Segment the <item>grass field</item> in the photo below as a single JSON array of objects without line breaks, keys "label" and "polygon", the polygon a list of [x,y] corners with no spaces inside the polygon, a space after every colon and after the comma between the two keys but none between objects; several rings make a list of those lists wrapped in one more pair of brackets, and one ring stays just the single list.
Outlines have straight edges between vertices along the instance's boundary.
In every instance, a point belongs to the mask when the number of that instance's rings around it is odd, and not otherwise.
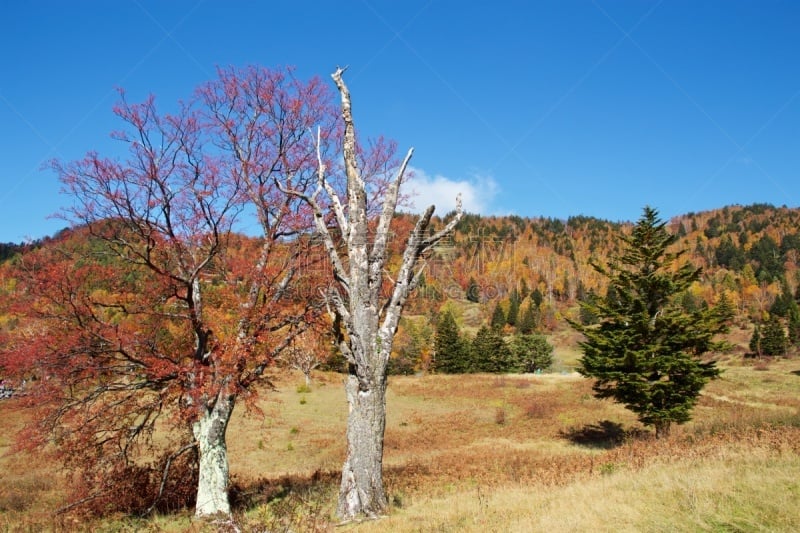
[{"label": "grass field", "polygon": [[[385,480],[392,507],[387,517],[377,521],[337,526],[334,515],[339,468],[343,459],[346,404],[340,375],[317,373],[310,392],[301,392],[302,375],[288,375],[278,381],[278,392],[264,392],[261,402],[263,416],[238,411],[228,431],[237,521],[243,531],[438,531],[445,532],[478,531],[800,531],[800,358],[756,363],[728,356],[723,377],[707,386],[692,422],[674,429],[669,438],[655,441],[623,407],[592,397],[590,382],[569,371],[573,360],[560,360],[564,372],[535,376],[523,375],[416,376],[390,378],[385,454]],[[0,531],[84,530],[99,531],[215,531],[219,526],[194,523],[189,511],[142,520],[120,517],[88,522],[69,515],[52,515],[64,497],[64,480],[45,458],[5,453],[0,459]],[[28,420],[9,400],[0,403],[4,423],[0,446],[7,453],[14,435]]]}]

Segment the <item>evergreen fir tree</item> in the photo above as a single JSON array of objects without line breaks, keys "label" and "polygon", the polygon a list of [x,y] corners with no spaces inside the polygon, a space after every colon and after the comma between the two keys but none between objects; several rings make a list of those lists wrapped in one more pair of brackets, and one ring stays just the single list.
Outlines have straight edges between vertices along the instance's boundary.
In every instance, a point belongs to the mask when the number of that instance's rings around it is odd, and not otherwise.
[{"label": "evergreen fir tree", "polygon": [[757,241],[752,245],[748,251],[748,255],[751,260],[755,261],[758,266],[756,272],[756,276],[759,281],[770,283],[774,280],[780,278],[784,275],[784,267],[779,248],[775,241],[770,236],[765,234]]},{"label": "evergreen fir tree", "polygon": [[482,326],[478,331],[472,342],[472,371],[479,372],[500,373],[517,371],[511,351],[497,328]]},{"label": "evergreen fir tree", "polygon": [[800,306],[795,302],[791,303],[788,315],[788,341],[791,346],[796,346],[800,345]]},{"label": "evergreen fir tree", "polygon": [[457,324],[451,310],[446,310],[440,314],[434,338],[435,361],[434,368],[437,372],[446,373],[463,373],[469,371],[470,363],[469,359],[468,346],[462,338]]},{"label": "evergreen fir tree", "polygon": [[510,347],[512,352],[513,357],[519,370],[523,372],[534,372],[547,369],[552,365],[554,347],[548,343],[544,335],[538,334],[522,334],[513,337]]},{"label": "evergreen fir tree", "polygon": [[518,331],[522,334],[531,334],[536,330],[537,322],[537,313],[534,311],[533,302],[529,300],[529,302],[522,314],[518,327]]},{"label": "evergreen fir tree", "polygon": [[733,243],[730,235],[725,235],[721,240],[715,252],[715,257],[719,266],[735,271],[739,271],[745,264],[746,260],[744,251]]},{"label": "evergreen fir tree", "polygon": [[788,318],[791,305],[796,303],[794,297],[787,281],[784,278],[781,283],[782,287],[782,291],[780,295],[776,297],[769,310],[770,315],[780,316],[778,317]]},{"label": "evergreen fir tree", "polygon": [[761,338],[762,340],[761,329],[759,324],[755,324],[753,333],[750,340],[749,345],[750,353],[755,357],[760,357],[763,355],[761,345]]},{"label": "evergreen fir tree", "polygon": [[720,319],[729,325],[735,316],[736,314],[736,310],[728,296],[727,291],[723,290],[714,308]]},{"label": "evergreen fir tree", "polygon": [[506,323],[514,328],[517,324],[519,316],[520,298],[519,292],[515,288],[511,292],[509,299],[509,307],[508,312],[506,318]]},{"label": "evergreen fir tree", "polygon": [[538,308],[541,306],[543,300],[543,296],[541,292],[537,286],[531,293],[530,297],[532,302],[533,302],[535,307]]},{"label": "evergreen fir tree", "polygon": [[761,342],[760,340],[761,352],[764,355],[771,356],[784,355],[786,351],[788,342],[787,337],[782,324],[778,316],[771,315],[764,325],[761,334]]},{"label": "evergreen fir tree", "polygon": [[506,323],[506,316],[499,302],[495,306],[492,315],[490,323],[492,329],[502,329]]},{"label": "evergreen fir tree", "polygon": [[470,277],[467,287],[466,292],[466,299],[471,302],[475,303],[479,303],[480,299],[480,288],[476,281],[473,277]]},{"label": "evergreen fir tree", "polygon": [[621,256],[612,256],[606,269],[594,263],[593,267],[610,281],[608,295],[592,303],[582,303],[600,318],[600,326],[586,326],[570,320],[572,327],[584,334],[579,372],[596,380],[593,389],[599,398],[612,398],[635,412],[642,424],[655,426],[657,438],[666,435],[672,423],[683,423],[689,420],[701,390],[709,380],[720,375],[714,362],[703,362],[699,357],[715,347],[713,335],[726,331],[726,325],[712,309],[701,308],[691,312],[684,311],[675,299],[700,277],[700,269],[685,264],[676,269],[672,266],[684,252],[671,252],[667,249],[677,241],[677,236],[670,235],[654,209],[647,206],[630,236],[624,238],[624,250]]}]

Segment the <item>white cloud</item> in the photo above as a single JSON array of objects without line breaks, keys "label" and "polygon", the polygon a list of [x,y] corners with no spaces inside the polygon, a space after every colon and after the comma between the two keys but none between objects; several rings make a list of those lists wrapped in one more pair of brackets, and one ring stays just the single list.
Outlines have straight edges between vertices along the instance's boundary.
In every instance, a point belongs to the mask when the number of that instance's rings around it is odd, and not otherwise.
[{"label": "white cloud", "polygon": [[404,189],[405,193],[410,195],[409,204],[410,211],[421,212],[431,204],[436,205],[436,214],[443,215],[455,209],[455,202],[457,195],[461,193],[464,211],[484,215],[493,214],[492,202],[499,191],[499,186],[491,176],[483,176],[477,175],[467,179],[456,180],[440,175],[431,176],[418,168],[409,168],[413,173],[413,178],[407,182]]}]

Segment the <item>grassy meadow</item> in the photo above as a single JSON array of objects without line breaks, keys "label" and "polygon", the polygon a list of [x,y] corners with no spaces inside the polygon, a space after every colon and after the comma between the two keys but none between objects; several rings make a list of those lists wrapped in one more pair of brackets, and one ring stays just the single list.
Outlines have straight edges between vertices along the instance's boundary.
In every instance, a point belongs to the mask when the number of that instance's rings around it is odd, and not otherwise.
[{"label": "grassy meadow", "polygon": [[[706,387],[691,423],[675,427],[668,438],[655,441],[622,406],[593,398],[590,382],[569,371],[574,366],[576,350],[556,348],[558,373],[538,375],[429,375],[390,378],[385,453],[385,483],[392,507],[387,517],[374,521],[339,526],[334,516],[339,470],[344,454],[346,404],[340,375],[317,373],[310,389],[305,391],[300,373],[277,378],[275,392],[264,391],[259,402],[262,413],[247,413],[241,405],[229,429],[232,493],[238,526],[243,531],[462,532],[565,531],[800,531],[800,359],[744,360],[737,354],[723,356],[724,375]],[[117,517],[88,521],[72,514],[53,514],[62,502],[65,481],[45,458],[8,453],[15,433],[25,424],[29,415],[16,409],[13,400],[0,402],[4,431],[0,433],[0,462],[0,531],[216,531],[223,525],[194,523],[190,510],[144,519]]]}]

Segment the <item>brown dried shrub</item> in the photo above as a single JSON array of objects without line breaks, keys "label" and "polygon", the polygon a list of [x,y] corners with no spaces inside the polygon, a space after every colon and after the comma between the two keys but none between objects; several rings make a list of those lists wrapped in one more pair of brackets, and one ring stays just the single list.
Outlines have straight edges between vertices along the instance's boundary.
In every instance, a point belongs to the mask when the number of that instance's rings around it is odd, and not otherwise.
[{"label": "brown dried shrub", "polygon": [[144,515],[151,511],[162,513],[172,512],[193,507],[195,502],[198,478],[196,454],[189,452],[180,455],[171,461],[167,477],[162,492],[161,487],[164,473],[169,454],[164,455],[158,460],[148,465],[124,464],[114,464],[110,470],[81,470],[74,475],[69,498],[70,502],[58,511],[90,516],[105,516],[118,513],[129,515]]}]

